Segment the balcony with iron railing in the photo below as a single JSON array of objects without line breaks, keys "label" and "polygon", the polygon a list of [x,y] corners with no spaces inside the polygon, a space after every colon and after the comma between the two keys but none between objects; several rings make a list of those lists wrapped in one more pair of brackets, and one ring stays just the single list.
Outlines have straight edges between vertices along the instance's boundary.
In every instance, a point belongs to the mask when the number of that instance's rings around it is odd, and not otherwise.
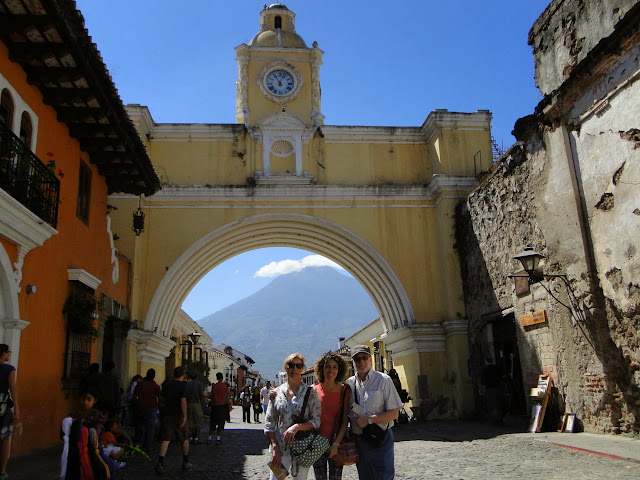
[{"label": "balcony with iron railing", "polygon": [[39,159],[18,137],[5,126],[0,124],[0,188],[45,222],[56,229],[60,189],[60,182],[52,170]]}]

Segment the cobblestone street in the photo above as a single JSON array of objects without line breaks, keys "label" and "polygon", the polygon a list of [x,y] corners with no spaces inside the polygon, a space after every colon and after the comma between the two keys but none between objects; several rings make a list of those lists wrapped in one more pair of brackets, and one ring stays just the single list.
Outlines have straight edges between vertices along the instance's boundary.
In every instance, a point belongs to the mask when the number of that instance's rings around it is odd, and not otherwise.
[{"label": "cobblestone street", "polygon": [[[552,434],[519,433],[507,427],[493,427],[482,423],[470,422],[459,423],[451,421],[403,425],[395,427],[396,480],[440,479],[455,480],[541,478],[549,480],[571,478],[593,478],[640,479],[640,456],[636,455],[636,460],[618,460],[560,447],[553,444]],[[215,479],[219,480],[268,479],[268,459],[267,442],[262,430],[262,424],[242,423],[240,407],[232,411],[232,424],[227,424],[222,445],[191,445],[190,457],[194,469],[185,473],[181,470],[182,458],[179,446],[170,445],[165,462],[167,473],[159,478],[154,472],[159,444],[155,443],[151,453],[151,461],[139,456],[127,459],[124,480],[163,478],[168,479]],[[8,471],[12,480],[57,479],[61,446],[10,459]],[[638,451],[640,441],[628,439],[616,440],[612,436],[592,435],[599,443],[622,442],[627,451]],[[343,480],[357,480],[358,476],[355,466],[344,468]],[[577,434],[570,438],[580,439],[583,434]],[[311,472],[308,480],[315,479]]]},{"label": "cobblestone street", "polygon": [[[496,479],[543,478],[548,479],[593,478],[640,479],[640,462],[613,459],[559,447],[544,440],[545,434],[514,433],[514,429],[493,427],[481,423],[429,422],[423,424],[412,424],[395,427],[396,480],[439,479]],[[147,478],[236,480],[241,479],[268,479],[266,438],[262,431],[262,424],[242,423],[240,419],[241,410],[236,407],[232,413],[232,423],[227,425],[222,445],[192,445],[189,457],[195,468],[187,473],[181,470],[181,453],[178,446],[171,445],[165,461],[167,472],[163,477],[157,477],[153,471],[157,459],[157,443],[151,453],[152,462],[140,457],[127,459],[125,480],[134,480]],[[11,459],[8,470],[13,480],[55,479],[60,453],[59,449],[48,449],[45,453]],[[343,480],[357,480],[357,472],[353,465],[344,469]],[[634,449],[637,441],[628,440],[629,445]],[[315,478],[311,472],[309,479]]]}]

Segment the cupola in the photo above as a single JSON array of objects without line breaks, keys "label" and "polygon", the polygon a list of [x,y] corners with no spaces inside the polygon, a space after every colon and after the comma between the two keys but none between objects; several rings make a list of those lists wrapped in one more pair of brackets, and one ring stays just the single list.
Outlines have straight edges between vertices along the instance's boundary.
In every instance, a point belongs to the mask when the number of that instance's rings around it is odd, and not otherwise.
[{"label": "cupola", "polygon": [[304,40],[295,31],[295,14],[283,4],[279,3],[274,3],[264,8],[260,15],[260,19],[261,29],[248,44],[249,46],[260,47],[295,48],[308,48]]}]

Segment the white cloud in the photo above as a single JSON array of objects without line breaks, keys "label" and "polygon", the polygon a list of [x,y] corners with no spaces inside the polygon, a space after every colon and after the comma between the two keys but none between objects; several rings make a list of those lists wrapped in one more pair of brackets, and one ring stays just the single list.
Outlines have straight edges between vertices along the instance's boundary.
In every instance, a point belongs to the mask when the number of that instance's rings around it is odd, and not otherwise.
[{"label": "white cloud", "polygon": [[257,277],[271,278],[280,275],[291,273],[298,272],[308,267],[312,267],[327,266],[339,269],[344,270],[340,265],[320,255],[310,255],[299,260],[292,260],[288,259],[277,262],[272,262],[262,267],[256,272],[254,274],[254,278]]},{"label": "white cloud", "polygon": [[234,272],[234,275],[238,275],[240,272],[239,268],[238,270],[237,268]]}]

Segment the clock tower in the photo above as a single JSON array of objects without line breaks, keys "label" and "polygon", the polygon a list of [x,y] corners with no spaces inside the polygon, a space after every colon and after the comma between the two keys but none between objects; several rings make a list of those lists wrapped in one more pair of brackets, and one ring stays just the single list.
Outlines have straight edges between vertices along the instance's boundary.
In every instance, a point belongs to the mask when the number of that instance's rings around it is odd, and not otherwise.
[{"label": "clock tower", "polygon": [[235,47],[239,69],[236,98],[236,121],[245,125],[254,139],[262,144],[262,170],[255,172],[258,179],[280,179],[289,183],[305,179],[308,175],[303,168],[302,160],[304,147],[324,120],[321,110],[321,91],[319,79],[319,68],[322,64],[322,52],[315,42],[310,49],[295,30],[295,14],[283,4],[277,3],[265,7],[260,14],[260,30],[249,43]]}]

